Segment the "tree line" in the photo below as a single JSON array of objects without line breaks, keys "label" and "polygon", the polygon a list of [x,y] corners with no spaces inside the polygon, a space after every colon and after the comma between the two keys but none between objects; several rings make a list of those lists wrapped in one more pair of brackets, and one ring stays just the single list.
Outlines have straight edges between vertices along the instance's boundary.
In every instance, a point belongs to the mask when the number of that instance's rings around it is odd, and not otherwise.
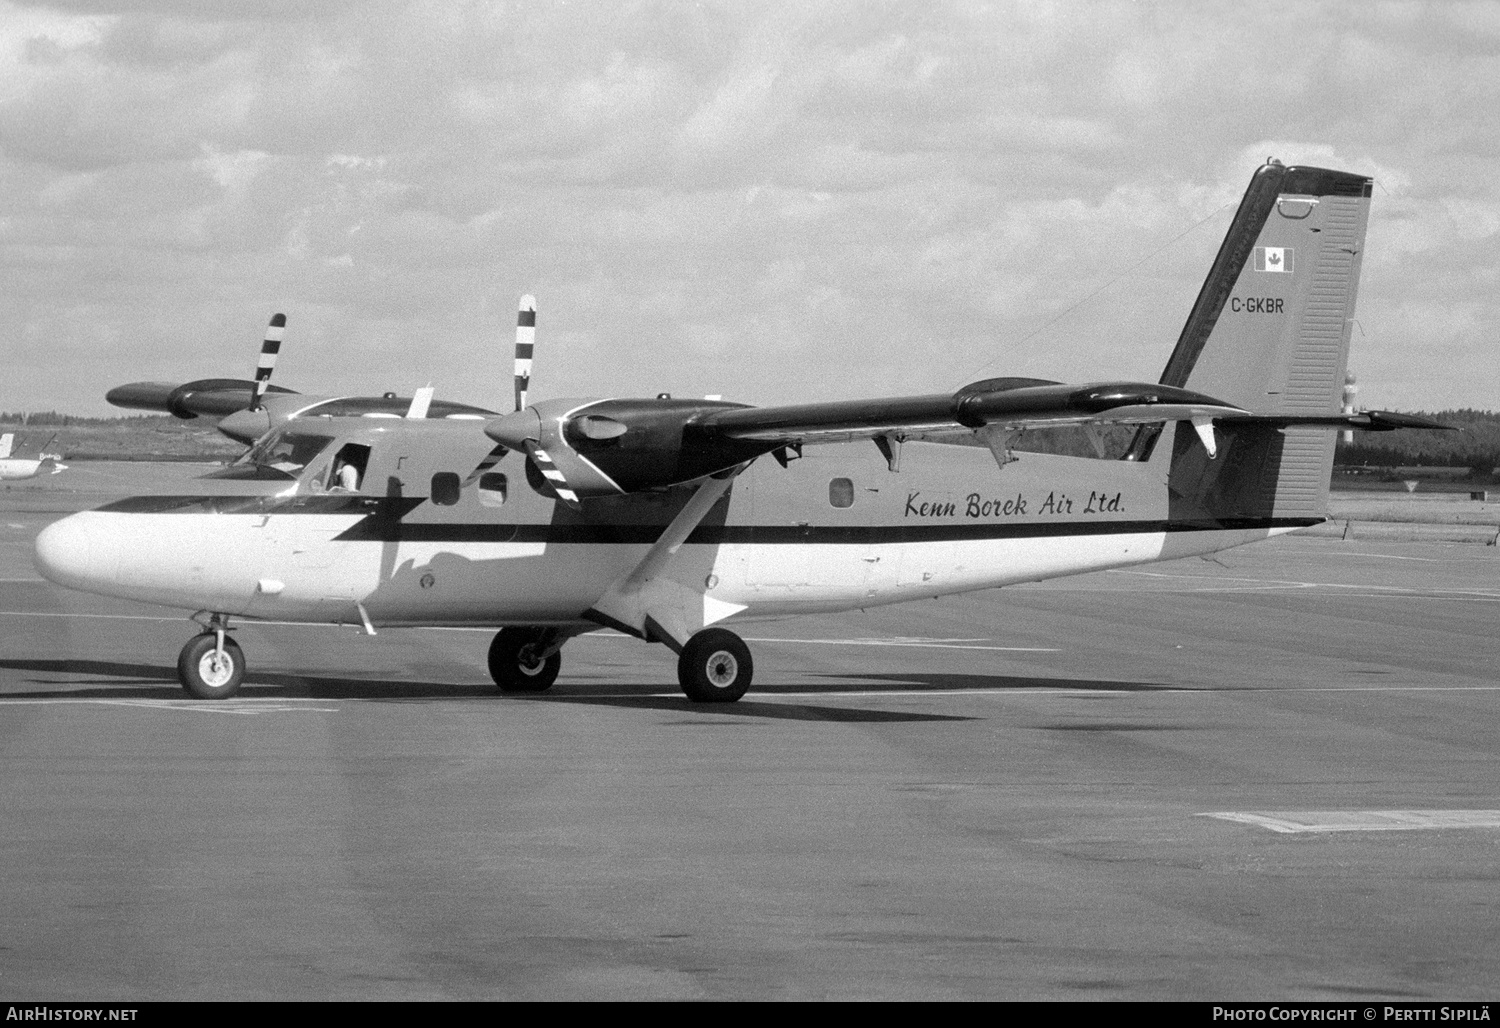
[{"label": "tree line", "polygon": [[1414,413],[1454,427],[1460,431],[1418,430],[1401,430],[1390,432],[1354,432],[1352,442],[1345,443],[1340,433],[1335,459],[1337,465],[1374,467],[1421,466],[1466,467],[1485,475],[1500,465],[1500,413],[1467,409]]}]

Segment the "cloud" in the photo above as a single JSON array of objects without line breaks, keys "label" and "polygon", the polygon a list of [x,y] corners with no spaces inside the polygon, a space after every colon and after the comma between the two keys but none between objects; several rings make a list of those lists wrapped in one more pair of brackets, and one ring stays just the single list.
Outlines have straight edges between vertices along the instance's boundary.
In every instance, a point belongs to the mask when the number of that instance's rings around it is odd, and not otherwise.
[{"label": "cloud", "polygon": [[[1367,397],[1388,388],[1422,406],[1492,406],[1500,377],[1482,357],[1494,330],[1500,89],[1495,5],[1372,5],[1350,1],[1209,8],[1185,3],[803,4],[202,3],[0,4],[0,311],[12,327],[5,355],[25,366],[5,404],[103,412],[102,393],[122,380],[247,370],[267,313],[282,308],[291,318],[283,372],[292,386],[380,391],[432,378],[442,395],[483,402],[504,370],[503,343],[520,292],[541,299],[537,395],[712,392],[762,403],[950,388],[974,371],[1082,378],[1157,375],[1246,180],[1266,156],[1368,172],[1377,178],[1354,361]],[[70,375],[34,350],[43,341],[78,363]],[[1439,347],[1443,362],[1407,361]]]}]

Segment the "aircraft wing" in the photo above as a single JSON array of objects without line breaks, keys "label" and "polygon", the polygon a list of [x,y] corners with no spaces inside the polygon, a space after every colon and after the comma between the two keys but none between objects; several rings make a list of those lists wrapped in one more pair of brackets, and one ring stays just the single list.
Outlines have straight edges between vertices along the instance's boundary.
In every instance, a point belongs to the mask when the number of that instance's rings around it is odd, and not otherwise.
[{"label": "aircraft wing", "polygon": [[1011,429],[1080,424],[1137,424],[1170,421],[1252,417],[1247,410],[1189,390],[1157,384],[1110,382],[1076,385],[1029,379],[996,379],[975,383],[952,393],[870,400],[716,410],[694,418],[693,429],[712,436],[749,441],[799,443],[837,442],[888,435],[906,438],[994,426]]}]

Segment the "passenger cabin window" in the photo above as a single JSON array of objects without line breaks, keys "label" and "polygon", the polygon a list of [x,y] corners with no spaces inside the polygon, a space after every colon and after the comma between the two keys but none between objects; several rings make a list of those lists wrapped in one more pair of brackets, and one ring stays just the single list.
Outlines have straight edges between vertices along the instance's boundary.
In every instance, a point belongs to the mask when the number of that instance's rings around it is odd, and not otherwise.
[{"label": "passenger cabin window", "polygon": [[830,481],[829,490],[829,503],[836,508],[846,508],[851,507],[854,501],[854,488],[851,480],[847,478],[835,478]]},{"label": "passenger cabin window", "polygon": [[461,480],[455,472],[438,472],[431,477],[431,499],[434,504],[445,506],[456,505],[460,497],[461,487]]},{"label": "passenger cabin window", "polygon": [[486,507],[499,507],[505,503],[508,495],[508,482],[505,474],[491,472],[481,475],[478,484],[478,497],[481,504]]}]

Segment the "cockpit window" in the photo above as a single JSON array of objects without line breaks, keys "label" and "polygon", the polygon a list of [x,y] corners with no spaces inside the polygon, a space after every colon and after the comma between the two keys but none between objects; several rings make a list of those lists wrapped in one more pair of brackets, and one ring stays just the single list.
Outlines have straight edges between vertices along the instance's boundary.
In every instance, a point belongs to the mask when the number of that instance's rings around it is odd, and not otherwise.
[{"label": "cockpit window", "polygon": [[332,436],[302,432],[291,432],[283,431],[267,437],[259,442],[236,463],[269,467],[293,476],[307,465],[333,441]]},{"label": "cockpit window", "polygon": [[[338,452],[332,463],[327,484],[328,491],[359,492],[371,454],[371,446],[355,443],[346,443]],[[315,477],[314,486],[315,490],[318,484]]]}]

